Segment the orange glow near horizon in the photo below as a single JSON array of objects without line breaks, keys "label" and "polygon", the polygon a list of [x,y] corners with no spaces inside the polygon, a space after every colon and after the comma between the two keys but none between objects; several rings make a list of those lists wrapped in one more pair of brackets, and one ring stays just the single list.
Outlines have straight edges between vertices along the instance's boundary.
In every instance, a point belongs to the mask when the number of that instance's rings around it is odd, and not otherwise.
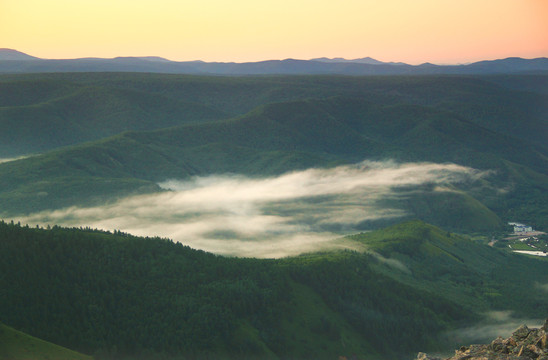
[{"label": "orange glow near horizon", "polygon": [[304,0],[267,0],[263,1],[239,0],[204,0],[200,2],[169,0],[49,0],[0,0],[0,48],[11,48],[42,58],[109,57],[122,56],[160,56],[173,60],[234,61],[238,62],[288,58],[307,59],[318,57],[332,57],[357,58],[369,56],[382,61],[401,61],[413,64],[425,62],[442,63],[458,63],[515,56],[530,58],[548,56],[548,0],[412,0],[342,0],[335,2]]}]

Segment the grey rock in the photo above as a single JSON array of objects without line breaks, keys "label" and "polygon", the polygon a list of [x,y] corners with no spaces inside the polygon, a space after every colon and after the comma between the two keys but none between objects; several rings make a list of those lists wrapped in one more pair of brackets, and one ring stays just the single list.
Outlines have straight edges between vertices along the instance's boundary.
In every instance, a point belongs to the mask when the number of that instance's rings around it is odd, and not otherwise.
[{"label": "grey rock", "polygon": [[531,331],[526,325],[522,325],[516,330],[514,332],[512,336],[516,341],[520,341],[526,339],[529,334]]},{"label": "grey rock", "polygon": [[489,346],[489,350],[495,352],[504,353],[508,353],[507,345],[504,343],[503,338],[499,336],[497,339],[493,340]]},{"label": "grey rock", "polygon": [[[454,356],[444,360],[548,360],[548,319],[542,328],[538,329],[530,329],[524,325],[515,330],[511,337],[504,339],[500,336],[487,345],[475,345],[463,346],[456,351]],[[441,360],[423,353],[419,353],[416,360]]]},{"label": "grey rock", "polygon": [[548,351],[548,335],[545,330],[544,332],[545,333],[541,335],[535,345],[542,349],[546,351]]},{"label": "grey rock", "polygon": [[416,360],[441,360],[441,358],[429,356],[429,355],[425,353],[419,352],[417,356]]}]

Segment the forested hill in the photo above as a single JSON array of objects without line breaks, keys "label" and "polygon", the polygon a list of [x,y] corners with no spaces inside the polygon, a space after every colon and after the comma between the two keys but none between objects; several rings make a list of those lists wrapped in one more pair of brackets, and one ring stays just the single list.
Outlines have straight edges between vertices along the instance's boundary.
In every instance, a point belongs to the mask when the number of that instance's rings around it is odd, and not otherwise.
[{"label": "forested hill", "polygon": [[[159,191],[158,182],[168,179],[187,179],[192,176],[233,173],[262,177],[281,174],[289,171],[356,163],[366,159],[383,161],[453,163],[490,171],[490,175],[480,183],[466,184],[450,193],[428,192],[397,205],[413,216],[438,225],[463,231],[491,231],[500,229],[502,222],[518,219],[541,229],[547,226],[546,208],[548,189],[548,149],[540,141],[545,128],[541,114],[546,105],[536,106],[543,95],[509,91],[480,80],[436,78],[430,79],[393,79],[315,79],[321,84],[302,84],[315,78],[294,80],[312,93],[325,90],[328,85],[341,92],[340,86],[355,84],[347,91],[357,96],[349,95],[315,99],[286,101],[261,105],[245,114],[227,120],[205,121],[150,131],[132,131],[97,141],[60,149],[26,159],[0,164],[0,199],[4,203],[3,213],[6,218],[24,213],[73,206],[97,205],[123,196]],[[514,133],[515,123],[513,116],[520,116],[520,133]],[[509,113],[499,114],[498,105],[507,107]],[[230,96],[221,100],[210,99],[221,107]],[[394,96],[385,93],[395,89],[404,93]],[[509,94],[523,98],[516,103]],[[484,96],[485,106],[478,102]],[[382,90],[371,90],[378,85]],[[490,102],[485,98],[496,98]]]},{"label": "forested hill", "polygon": [[[443,336],[446,330],[455,329],[465,321],[471,324],[485,310],[513,310],[517,316],[540,316],[539,309],[548,309],[548,301],[538,284],[548,283],[548,262],[503,253],[423,223],[415,221],[384,230],[367,239],[359,238],[346,240],[365,242],[375,253],[335,252],[312,254],[277,260],[263,260],[220,257],[160,238],[139,238],[118,232],[110,233],[85,229],[68,229],[57,227],[42,229],[0,222],[0,321],[26,333],[94,356],[98,359],[133,357],[146,359],[165,358],[265,359],[327,359],[356,355],[358,359],[381,359],[410,356],[418,351],[443,350],[445,342]],[[432,283],[431,274],[446,274],[445,265],[448,259],[462,264]],[[414,261],[418,257],[430,265],[428,272],[422,271]],[[468,261],[460,256],[463,249],[477,253]],[[457,299],[452,292],[440,292],[439,287],[462,290]],[[525,289],[529,301],[522,301]]]},{"label": "forested hill", "polygon": [[545,84],[548,75],[528,76],[419,76],[409,77],[401,76],[373,77],[307,76],[217,77],[178,75],[115,73],[59,73],[47,74],[0,75],[0,125],[9,130],[0,133],[0,158],[46,151],[54,148],[97,139],[124,131],[154,129],[208,120],[227,118],[244,114],[261,105],[307,99],[321,99],[337,96],[366,99],[379,105],[396,104],[413,104],[433,107],[460,115],[473,123],[505,135],[527,139],[538,145],[545,145],[545,133],[538,129],[543,125],[548,106]]}]

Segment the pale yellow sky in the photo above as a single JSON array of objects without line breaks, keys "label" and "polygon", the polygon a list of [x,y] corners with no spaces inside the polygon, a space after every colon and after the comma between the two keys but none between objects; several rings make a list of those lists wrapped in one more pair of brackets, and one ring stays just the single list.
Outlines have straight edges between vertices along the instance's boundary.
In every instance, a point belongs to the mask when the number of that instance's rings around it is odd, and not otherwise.
[{"label": "pale yellow sky", "polygon": [[175,0],[0,0],[0,48],[10,48],[43,58],[109,57],[122,56],[161,56],[173,60],[234,61],[238,62],[288,58],[307,59],[324,56],[329,57],[360,58],[368,56],[384,61],[401,61],[413,64],[425,62],[442,63],[458,63],[517,56],[528,58],[548,56],[548,0],[340,0],[336,1],[308,0],[203,0],[199,1]]}]

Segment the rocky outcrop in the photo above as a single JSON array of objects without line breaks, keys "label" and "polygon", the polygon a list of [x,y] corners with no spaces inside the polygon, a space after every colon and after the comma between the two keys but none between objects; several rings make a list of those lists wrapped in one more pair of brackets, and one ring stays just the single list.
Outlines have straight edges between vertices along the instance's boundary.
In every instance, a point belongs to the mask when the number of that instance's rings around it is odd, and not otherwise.
[{"label": "rocky outcrop", "polygon": [[[548,360],[548,318],[542,328],[538,329],[530,329],[525,325],[523,325],[513,332],[512,336],[506,339],[499,337],[489,344],[464,346],[455,351],[455,355],[445,360]],[[441,360],[440,358],[432,357],[423,353],[419,353],[416,360]]]}]

